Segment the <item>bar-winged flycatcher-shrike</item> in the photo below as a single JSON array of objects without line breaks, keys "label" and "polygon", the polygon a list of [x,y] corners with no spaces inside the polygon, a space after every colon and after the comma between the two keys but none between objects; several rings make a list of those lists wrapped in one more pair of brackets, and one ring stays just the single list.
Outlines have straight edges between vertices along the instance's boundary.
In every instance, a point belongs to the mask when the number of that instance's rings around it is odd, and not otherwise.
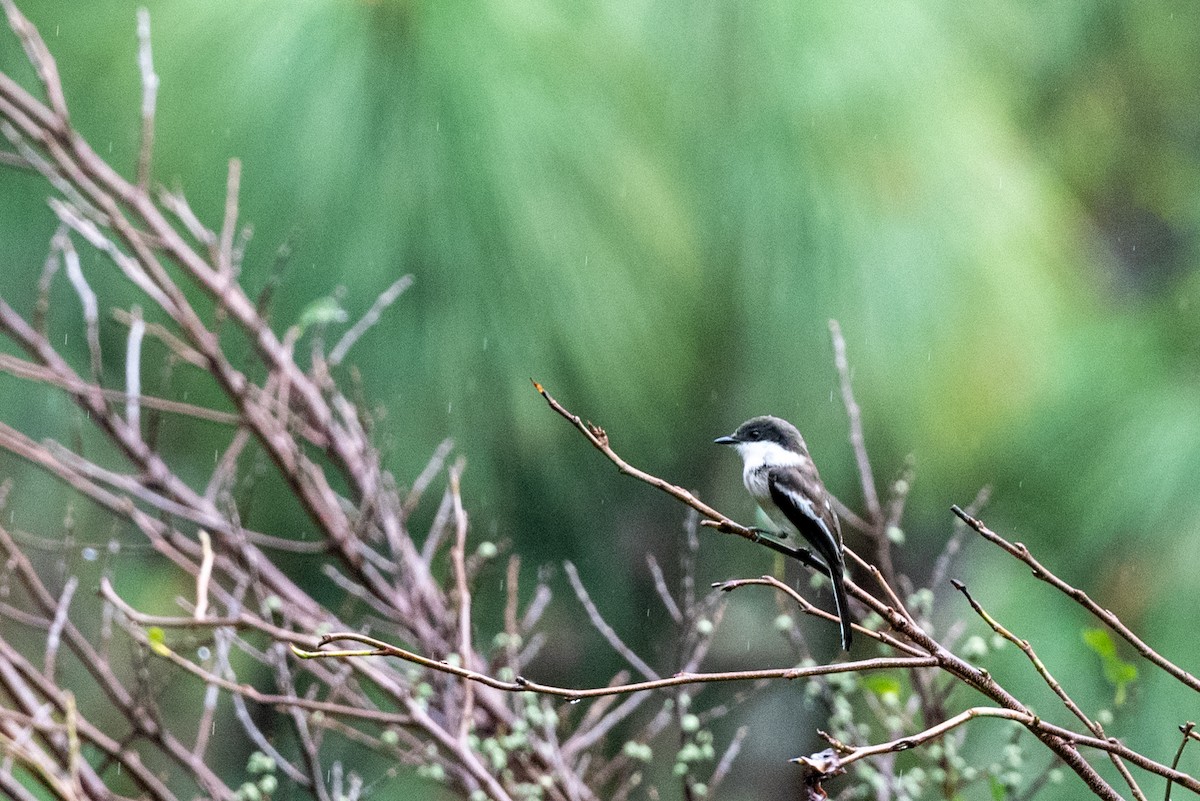
[{"label": "bar-winged flycatcher-shrike", "polygon": [[770,519],[785,533],[798,534],[806,540],[827,568],[832,585],[835,604],[840,623],[842,649],[849,651],[852,638],[852,627],[844,584],[845,566],[839,520],[803,438],[797,428],[785,420],[771,416],[759,416],[746,421],[731,435],[717,438],[714,443],[734,446],[744,461],[743,478],[745,487]]}]

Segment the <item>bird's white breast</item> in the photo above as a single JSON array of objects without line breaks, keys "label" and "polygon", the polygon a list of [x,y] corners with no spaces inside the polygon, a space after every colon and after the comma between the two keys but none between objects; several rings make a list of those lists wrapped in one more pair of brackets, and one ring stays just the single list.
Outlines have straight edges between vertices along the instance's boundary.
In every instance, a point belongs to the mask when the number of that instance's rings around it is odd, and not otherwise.
[{"label": "bird's white breast", "polygon": [[784,469],[803,464],[803,459],[800,455],[773,442],[760,442],[739,442],[736,447],[744,462],[743,481],[748,492],[756,499],[767,514],[778,524],[786,525],[786,520],[779,515],[771,498],[768,477],[768,469]]}]

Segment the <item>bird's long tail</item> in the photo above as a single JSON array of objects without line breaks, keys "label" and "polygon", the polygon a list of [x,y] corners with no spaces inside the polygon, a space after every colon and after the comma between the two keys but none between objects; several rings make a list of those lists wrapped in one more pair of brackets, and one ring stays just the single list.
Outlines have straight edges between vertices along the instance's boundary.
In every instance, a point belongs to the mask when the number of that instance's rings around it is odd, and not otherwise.
[{"label": "bird's long tail", "polygon": [[852,639],[852,624],[847,596],[844,585],[844,568],[835,564],[830,570],[835,605],[840,624],[842,649],[846,652],[850,650]]}]

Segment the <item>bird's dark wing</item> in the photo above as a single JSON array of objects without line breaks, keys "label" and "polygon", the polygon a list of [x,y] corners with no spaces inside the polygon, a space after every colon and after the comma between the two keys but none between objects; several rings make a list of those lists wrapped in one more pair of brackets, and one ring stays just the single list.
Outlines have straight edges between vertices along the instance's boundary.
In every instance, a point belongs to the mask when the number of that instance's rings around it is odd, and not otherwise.
[{"label": "bird's dark wing", "polygon": [[771,498],[779,509],[828,566],[840,628],[842,648],[848,652],[851,646],[853,630],[845,587],[845,567],[839,523],[830,498],[811,461],[807,469],[799,468],[772,470],[768,473],[768,487]]},{"label": "bird's dark wing", "polygon": [[840,572],[844,571],[844,561],[839,523],[826,490],[816,474],[796,469],[772,470],[768,473],[768,487],[772,500],[796,529],[830,567]]}]

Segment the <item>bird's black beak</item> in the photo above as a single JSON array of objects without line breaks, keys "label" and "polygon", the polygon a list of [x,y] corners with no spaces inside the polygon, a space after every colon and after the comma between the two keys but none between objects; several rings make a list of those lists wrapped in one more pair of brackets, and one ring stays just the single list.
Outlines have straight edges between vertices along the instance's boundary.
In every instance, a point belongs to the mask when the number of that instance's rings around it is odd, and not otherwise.
[{"label": "bird's black beak", "polygon": [[732,436],[722,436],[713,440],[714,444],[731,445],[737,444],[738,440]]}]

